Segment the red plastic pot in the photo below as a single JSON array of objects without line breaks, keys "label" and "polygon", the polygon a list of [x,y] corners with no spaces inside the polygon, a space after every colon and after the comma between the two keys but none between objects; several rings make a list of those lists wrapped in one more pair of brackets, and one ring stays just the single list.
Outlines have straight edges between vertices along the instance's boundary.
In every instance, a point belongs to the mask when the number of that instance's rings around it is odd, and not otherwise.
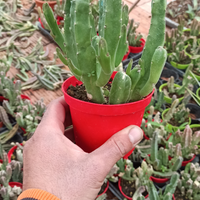
[{"label": "red plastic pot", "polygon": [[182,166],[186,166],[187,164],[191,162],[195,159],[196,155],[194,155],[191,159],[187,161],[183,161],[182,164]]},{"label": "red plastic pot", "polygon": [[122,60],[123,61],[127,59],[130,52],[130,48],[129,47],[127,54],[125,54]]},{"label": "red plastic pot", "polygon": [[[54,9],[54,7],[57,3],[57,1],[45,1],[39,0],[35,0],[36,5],[42,9],[44,3],[48,3],[49,5],[52,9],[53,11]],[[60,0],[60,3],[62,3],[62,0]]]},{"label": "red plastic pot", "polygon": [[[121,193],[126,199],[131,200],[132,200],[132,197],[130,197],[123,193],[125,192],[122,191],[121,182],[121,177],[118,182],[118,186]],[[145,198],[146,199],[149,195],[146,195]]]},{"label": "red plastic pot", "polygon": [[140,47],[136,47],[130,46],[129,47],[131,53],[138,53],[142,52],[145,45],[145,40],[142,38],[140,41],[142,42]]},{"label": "red plastic pot", "polygon": [[[151,180],[156,183],[164,183],[170,180],[166,178],[156,178],[152,176],[151,175],[150,180]],[[150,154],[147,155],[150,157]],[[145,162],[145,159],[144,160]]]},{"label": "red plastic pot", "polygon": [[[23,99],[27,99],[31,101],[31,100],[28,96],[24,95],[21,95],[22,100]],[[0,96],[0,102],[3,102],[5,100],[9,100],[5,98],[6,97]]]},{"label": "red plastic pot", "polygon": [[24,136],[26,134],[26,130],[22,127],[19,127],[22,129]]},{"label": "red plastic pot", "polygon": [[9,185],[13,188],[15,186],[20,187],[22,190],[23,185],[21,183],[17,182],[9,182]]},{"label": "red plastic pot", "polygon": [[5,98],[6,97],[0,96],[0,102],[3,102],[5,100],[9,100]]},{"label": "red plastic pot", "polygon": [[[9,151],[7,155],[8,157],[8,163],[12,162],[11,161],[11,157],[16,149],[17,149],[17,145],[13,147],[12,147]],[[24,146],[22,145],[24,144],[20,143],[21,146]]]},{"label": "red plastic pot", "polygon": [[165,178],[158,178],[151,176],[151,180],[156,183],[165,183],[171,179]]},{"label": "red plastic pot", "polygon": [[[145,133],[143,129],[143,136],[146,140],[150,140],[150,139]],[[145,120],[145,123],[148,123],[148,120]],[[163,121],[161,118],[161,123]],[[151,120],[154,121],[154,119]],[[147,125],[144,126],[147,127]]]},{"label": "red plastic pot", "polygon": [[38,20],[40,23],[43,29],[45,29],[45,28],[41,20],[41,18],[38,19]]},{"label": "red plastic pot", "polygon": [[172,135],[172,133],[170,133],[168,137],[167,136],[166,140],[167,142]]},{"label": "red plastic pot", "polygon": [[[56,20],[58,25],[60,25],[60,21],[63,20],[63,17],[57,16],[57,20]],[[41,20],[41,18],[38,19],[38,20],[40,23],[43,29],[45,29],[45,28]]]},{"label": "red plastic pot", "polygon": [[107,185],[103,193],[99,194],[96,198],[97,198],[102,195],[106,193],[109,187],[109,181],[107,181]]},{"label": "red plastic pot", "polygon": [[57,24],[60,25],[60,21],[64,20],[64,18],[60,16],[57,16]]},{"label": "red plastic pot", "polygon": [[[191,159],[187,161],[183,161],[182,163],[182,167],[187,165],[187,164],[191,162],[195,159],[196,155],[194,155]],[[173,157],[169,156],[169,160],[173,159],[171,158]]]},{"label": "red plastic pot", "polygon": [[21,97],[22,99],[26,99],[31,101],[31,99],[27,96],[22,94]]},{"label": "red plastic pot", "polygon": [[[77,80],[73,75],[65,81],[62,86],[62,91],[63,91],[66,103],[69,105],[70,109],[74,132],[76,144],[80,147],[86,152],[91,152],[103,144],[114,134],[126,127],[130,125],[136,125],[140,127],[144,112],[146,106],[150,103],[153,92],[146,97],[142,100],[136,102],[123,104],[113,105],[108,105],[92,103],[79,100],[72,97],[67,94],[67,90],[70,85],[76,86],[82,84],[82,82]],[[115,72],[112,77],[117,73]]]},{"label": "red plastic pot", "polygon": [[146,140],[150,140],[151,139],[147,136],[146,135],[144,131],[143,132],[143,136]]}]

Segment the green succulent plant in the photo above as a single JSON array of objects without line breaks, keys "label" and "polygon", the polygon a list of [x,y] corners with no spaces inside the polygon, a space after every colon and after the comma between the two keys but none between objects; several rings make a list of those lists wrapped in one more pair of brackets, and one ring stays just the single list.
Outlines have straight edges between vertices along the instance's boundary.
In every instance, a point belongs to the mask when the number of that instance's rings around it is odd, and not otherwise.
[{"label": "green succulent plant", "polygon": [[[51,30],[51,34],[59,46],[57,49],[58,56],[64,64],[68,65],[73,74],[77,79],[82,81],[86,88],[88,98],[93,102],[98,103],[105,103],[104,92],[102,88],[106,85],[115,69],[120,63],[127,49],[127,41],[128,5],[123,5],[121,0],[99,0],[99,15],[98,30],[99,36],[97,36],[94,20],[91,9],[91,4],[89,0],[67,0],[65,8],[65,22],[64,30],[60,30],[57,24],[52,11],[47,3],[43,5],[43,9],[46,20]],[[131,70],[131,63],[126,72],[119,72],[115,75],[109,95],[109,104],[117,104],[140,100],[141,99],[151,93],[161,74],[167,56],[166,52],[163,48],[164,43],[165,21],[166,0],[154,0],[152,4],[152,18],[150,30],[143,53],[138,66]]]},{"label": "green succulent plant", "polygon": [[183,157],[186,160],[190,159],[195,155],[199,154],[200,152],[200,148],[199,150],[198,145],[200,141],[200,131],[195,131],[197,132],[193,133],[192,130],[188,124],[182,133],[179,129],[173,136],[173,138],[171,142],[169,142],[168,147],[169,147],[170,155],[171,157],[178,156],[178,155]]},{"label": "green succulent plant", "polygon": [[137,35],[136,33],[136,29],[139,27],[139,23],[134,24],[134,19],[131,19],[128,30],[127,35],[127,39],[129,43],[129,45],[135,47],[139,47],[141,46],[141,42],[140,40],[143,36],[140,34]]},{"label": "green succulent plant", "polygon": [[146,156],[146,158],[145,158],[147,163],[152,165],[154,170],[153,174],[162,177],[170,177],[181,167],[183,159],[180,155],[174,157],[173,159],[169,160],[169,150],[162,147],[159,148],[158,145],[158,134],[155,130],[155,133],[154,133],[151,145],[151,152],[150,156]]},{"label": "green succulent plant", "polygon": [[177,188],[180,192],[182,197],[185,197],[192,200],[198,200],[200,197],[200,191],[199,193],[200,185],[200,168],[198,163],[192,164],[194,163],[188,163],[186,166],[184,171],[181,171],[181,176],[179,180],[178,181],[178,186]]}]

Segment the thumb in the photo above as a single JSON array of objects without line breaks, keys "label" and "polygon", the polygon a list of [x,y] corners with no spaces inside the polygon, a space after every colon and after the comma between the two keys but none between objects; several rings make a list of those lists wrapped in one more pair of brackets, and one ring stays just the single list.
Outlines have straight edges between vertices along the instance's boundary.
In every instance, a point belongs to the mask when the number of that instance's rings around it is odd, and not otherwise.
[{"label": "thumb", "polygon": [[137,126],[131,125],[122,130],[115,134],[105,143],[97,149],[90,154],[94,162],[98,162],[99,164],[98,170],[100,170],[102,175],[106,176],[114,165],[119,159],[123,157],[130,151],[141,141],[143,137],[143,133],[141,129]]}]

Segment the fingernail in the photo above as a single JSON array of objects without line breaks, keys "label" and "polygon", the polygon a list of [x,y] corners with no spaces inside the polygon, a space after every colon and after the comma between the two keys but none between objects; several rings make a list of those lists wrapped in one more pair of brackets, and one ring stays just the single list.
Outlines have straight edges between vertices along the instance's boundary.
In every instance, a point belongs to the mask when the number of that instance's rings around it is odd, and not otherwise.
[{"label": "fingernail", "polygon": [[136,126],[134,127],[130,130],[128,136],[129,134],[129,138],[131,142],[133,145],[137,145],[142,139],[143,137],[143,133],[141,128],[140,130],[140,128]]}]

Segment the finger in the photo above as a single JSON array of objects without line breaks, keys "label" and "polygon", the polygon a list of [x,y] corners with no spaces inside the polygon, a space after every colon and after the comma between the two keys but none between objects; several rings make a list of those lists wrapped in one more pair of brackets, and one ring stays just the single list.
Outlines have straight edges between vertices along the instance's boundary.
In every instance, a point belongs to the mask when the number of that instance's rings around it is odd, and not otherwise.
[{"label": "finger", "polygon": [[137,126],[132,125],[122,130],[115,134],[105,143],[97,149],[90,154],[91,158],[92,158],[93,162],[97,162],[99,163],[99,172],[102,176],[106,176],[111,169],[118,160],[123,157],[130,151],[141,141],[143,137],[143,133],[141,129]]},{"label": "finger", "polygon": [[51,102],[48,107],[44,115],[40,124],[39,123],[38,129],[42,128],[44,130],[46,129],[43,127],[48,127],[48,130],[52,130],[50,129],[61,131],[64,133],[64,130],[65,126],[68,126],[72,124],[71,119],[69,107],[65,101],[63,96]]}]

